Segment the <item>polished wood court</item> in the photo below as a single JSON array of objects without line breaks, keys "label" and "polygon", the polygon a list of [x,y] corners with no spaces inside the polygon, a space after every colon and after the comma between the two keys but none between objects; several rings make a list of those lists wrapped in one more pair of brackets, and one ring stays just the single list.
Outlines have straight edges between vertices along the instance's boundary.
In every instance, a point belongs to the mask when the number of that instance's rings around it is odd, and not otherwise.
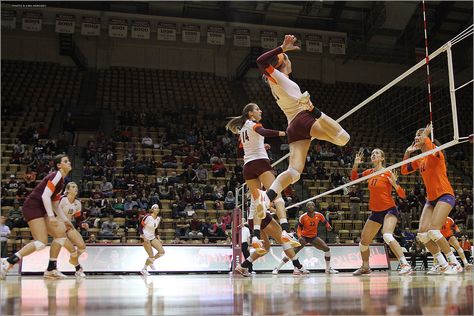
[{"label": "polished wood court", "polygon": [[393,272],[375,272],[367,276],[355,277],[348,273],[328,276],[318,272],[305,277],[283,274],[276,276],[269,274],[259,274],[249,278],[224,274],[154,275],[145,278],[137,275],[111,275],[89,276],[85,279],[77,280],[72,277],[62,280],[46,280],[39,276],[8,276],[5,281],[0,281],[0,315],[324,315],[328,314],[335,315],[405,315],[473,315],[473,282],[472,273],[465,273],[453,276],[428,276],[421,272],[408,276],[400,276]]}]

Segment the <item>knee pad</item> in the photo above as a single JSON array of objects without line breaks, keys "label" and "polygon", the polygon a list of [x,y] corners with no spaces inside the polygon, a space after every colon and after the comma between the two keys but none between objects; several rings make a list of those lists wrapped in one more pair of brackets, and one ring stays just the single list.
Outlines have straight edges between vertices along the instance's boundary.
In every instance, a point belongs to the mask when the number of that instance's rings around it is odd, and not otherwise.
[{"label": "knee pad", "polygon": [[47,246],[42,242],[37,240],[36,239],[33,243],[35,247],[36,250],[38,251],[43,249]]},{"label": "knee pad", "polygon": [[296,183],[300,178],[300,174],[301,175],[299,171],[291,167],[289,167],[287,171],[288,171],[290,175],[292,180],[292,184]]},{"label": "knee pad", "polygon": [[328,251],[324,252],[324,254],[325,258],[329,258],[331,255],[331,253],[329,249]]},{"label": "knee pad", "polygon": [[64,246],[65,243],[67,238],[66,237],[62,237],[60,238],[56,238],[52,241],[56,242],[62,246]]},{"label": "knee pad", "polygon": [[350,135],[343,129],[342,128],[336,136],[337,141],[337,145],[342,146],[346,145],[349,141],[350,139]]},{"label": "knee pad", "polygon": [[283,250],[288,250],[294,247],[291,246],[291,243],[287,242],[288,243],[283,243],[282,246]]},{"label": "knee pad", "polygon": [[393,234],[389,233],[384,233],[383,236],[383,238],[386,244],[389,245],[390,243],[391,242],[395,240],[395,237],[394,239]]},{"label": "knee pad", "polygon": [[424,244],[428,243],[431,240],[428,232],[424,232],[422,233],[417,233],[418,239]]},{"label": "knee pad", "polygon": [[361,243],[359,243],[359,247],[361,252],[364,252],[368,250],[369,248],[369,246],[365,245],[364,245]]},{"label": "knee pad", "polygon": [[430,239],[434,241],[435,242],[442,238],[443,238],[443,236],[440,231],[441,230],[429,230],[428,232]]}]

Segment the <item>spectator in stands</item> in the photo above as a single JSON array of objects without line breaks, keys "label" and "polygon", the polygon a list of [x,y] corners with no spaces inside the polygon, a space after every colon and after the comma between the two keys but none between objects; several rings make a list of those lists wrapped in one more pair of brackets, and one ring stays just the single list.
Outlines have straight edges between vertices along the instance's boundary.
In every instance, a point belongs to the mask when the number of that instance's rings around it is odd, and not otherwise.
[{"label": "spectator in stands", "polygon": [[138,208],[142,211],[147,211],[149,206],[150,205],[154,205],[150,203],[147,197],[146,196],[146,192],[144,192],[142,197],[139,199],[138,200]]},{"label": "spectator in stands", "polygon": [[360,204],[362,200],[363,196],[363,194],[361,190],[359,190],[358,186],[353,186],[352,185],[351,190],[348,195],[350,200],[349,204],[351,216],[352,221],[353,220],[357,220],[359,219],[360,209]]},{"label": "spectator in stands", "polygon": [[462,228],[466,225],[467,217],[467,215],[465,211],[465,207],[463,206],[455,205],[452,219],[453,218],[456,224]]},{"label": "spectator in stands", "polygon": [[189,183],[193,182],[197,180],[197,176],[195,171],[193,170],[191,165],[188,165],[187,168],[180,177],[184,182],[185,183]]},{"label": "spectator in stands", "polygon": [[214,164],[213,162],[212,168],[213,176],[216,177],[225,177],[226,169],[226,168],[223,162],[222,163],[222,159],[219,158]]},{"label": "spectator in stands", "polygon": [[330,177],[330,180],[333,188],[335,188],[343,184],[342,177],[339,173],[339,170],[337,170],[333,172]]},{"label": "spectator in stands", "polygon": [[161,210],[162,208],[162,204],[160,200],[160,197],[158,193],[155,189],[152,189],[148,198],[149,198],[149,205],[153,205],[156,204],[158,205]]},{"label": "spectator in stands", "polygon": [[147,135],[143,137],[141,143],[144,148],[153,148],[153,142],[152,138],[148,135]]},{"label": "spectator in stands", "polygon": [[204,168],[203,164],[199,164],[198,168],[195,170],[197,182],[203,184],[205,184],[208,180],[208,173],[207,169]]},{"label": "spectator in stands", "polygon": [[207,209],[206,207],[204,198],[202,193],[200,189],[199,189],[195,191],[193,199],[193,207],[195,210],[202,209]]},{"label": "spectator in stands", "polygon": [[90,238],[88,239],[87,243],[97,243],[96,236],[95,234],[90,234]]},{"label": "spectator in stands", "polygon": [[5,216],[0,216],[0,245],[1,243],[0,252],[0,258],[4,258],[7,257],[7,241],[10,234],[10,228],[5,224],[6,220]]},{"label": "spectator in stands", "polygon": [[327,180],[328,178],[326,169],[324,167],[322,162],[320,162],[317,164],[316,171],[316,179],[319,180]]},{"label": "spectator in stands", "polygon": [[234,195],[232,191],[228,191],[224,201],[224,209],[229,210],[231,210],[235,208],[235,203],[236,201]]},{"label": "spectator in stands", "polygon": [[14,228],[18,228],[27,227],[27,223],[25,222],[21,208],[19,204],[19,201],[15,200],[13,204],[13,208],[8,212],[7,217],[6,225],[13,229]]},{"label": "spectator in stands", "polygon": [[190,150],[188,154],[185,158],[183,162],[183,168],[188,168],[188,166],[195,166],[195,164],[199,163],[199,158],[196,157],[195,154],[194,150]]},{"label": "spectator in stands", "polygon": [[102,177],[102,182],[100,190],[101,190],[103,196],[108,198],[113,196],[113,185],[111,182],[107,181],[107,179],[106,177]]},{"label": "spectator in stands", "polygon": [[9,196],[15,196],[17,190],[19,186],[19,182],[18,181],[16,178],[15,174],[11,174],[9,180],[9,181],[6,185],[6,190]]},{"label": "spectator in stands", "polygon": [[79,227],[79,232],[83,239],[83,240],[87,240],[90,239],[89,228],[89,227],[88,223],[83,222]]},{"label": "spectator in stands", "polygon": [[230,212],[226,212],[221,218],[221,224],[224,231],[231,228],[232,221],[232,217]]},{"label": "spectator in stands", "polygon": [[202,227],[202,222],[197,218],[197,214],[193,214],[192,217],[192,219],[189,225],[189,227],[188,234],[189,238],[203,238]]},{"label": "spectator in stands", "polygon": [[335,206],[334,203],[330,203],[326,209],[327,210],[322,210],[323,213],[325,211],[325,216],[328,222],[332,225],[332,220],[339,219],[337,220],[342,220],[342,213],[338,206]]},{"label": "spectator in stands", "polygon": [[164,168],[173,168],[173,169],[177,168],[177,161],[176,157],[170,154],[168,154],[162,157],[163,165]]},{"label": "spectator in stands", "polygon": [[138,202],[136,200],[132,200],[132,196],[128,195],[124,204],[124,212],[127,213],[127,212],[130,213],[135,205],[138,209]]},{"label": "spectator in stands", "polygon": [[118,228],[118,225],[114,222],[113,217],[114,216],[109,216],[107,220],[102,224],[100,234],[101,232],[101,237],[116,237],[116,233]]},{"label": "spectator in stands", "polygon": [[467,197],[465,200],[464,206],[466,214],[471,214],[472,216],[473,212],[473,206],[471,198]]}]

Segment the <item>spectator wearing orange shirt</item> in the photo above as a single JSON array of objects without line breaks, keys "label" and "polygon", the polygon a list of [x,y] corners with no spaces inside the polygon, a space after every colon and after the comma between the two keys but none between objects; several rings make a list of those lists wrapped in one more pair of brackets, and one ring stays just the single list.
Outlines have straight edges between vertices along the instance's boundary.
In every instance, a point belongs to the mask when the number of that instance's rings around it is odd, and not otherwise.
[{"label": "spectator wearing orange shirt", "polygon": [[461,240],[460,245],[463,250],[465,255],[468,261],[471,257],[471,252],[472,246],[470,242],[464,234],[461,238]]}]

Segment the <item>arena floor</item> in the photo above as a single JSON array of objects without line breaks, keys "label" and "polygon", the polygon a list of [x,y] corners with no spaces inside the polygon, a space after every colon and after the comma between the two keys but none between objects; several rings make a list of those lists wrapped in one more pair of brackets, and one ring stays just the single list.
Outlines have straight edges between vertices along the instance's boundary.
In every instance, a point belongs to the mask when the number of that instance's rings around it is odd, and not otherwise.
[{"label": "arena floor", "polygon": [[348,273],[330,276],[315,273],[305,277],[295,277],[289,274],[274,276],[270,274],[261,274],[248,278],[225,275],[154,275],[146,278],[136,275],[113,275],[90,276],[80,281],[72,277],[62,280],[46,280],[39,276],[9,276],[6,281],[0,281],[0,315],[327,315],[354,315],[361,314],[392,315],[413,314],[436,315],[473,315],[473,284],[472,273],[465,273],[453,276],[428,276],[420,272],[410,276],[399,276],[393,272],[374,272],[369,276],[355,277]]}]

